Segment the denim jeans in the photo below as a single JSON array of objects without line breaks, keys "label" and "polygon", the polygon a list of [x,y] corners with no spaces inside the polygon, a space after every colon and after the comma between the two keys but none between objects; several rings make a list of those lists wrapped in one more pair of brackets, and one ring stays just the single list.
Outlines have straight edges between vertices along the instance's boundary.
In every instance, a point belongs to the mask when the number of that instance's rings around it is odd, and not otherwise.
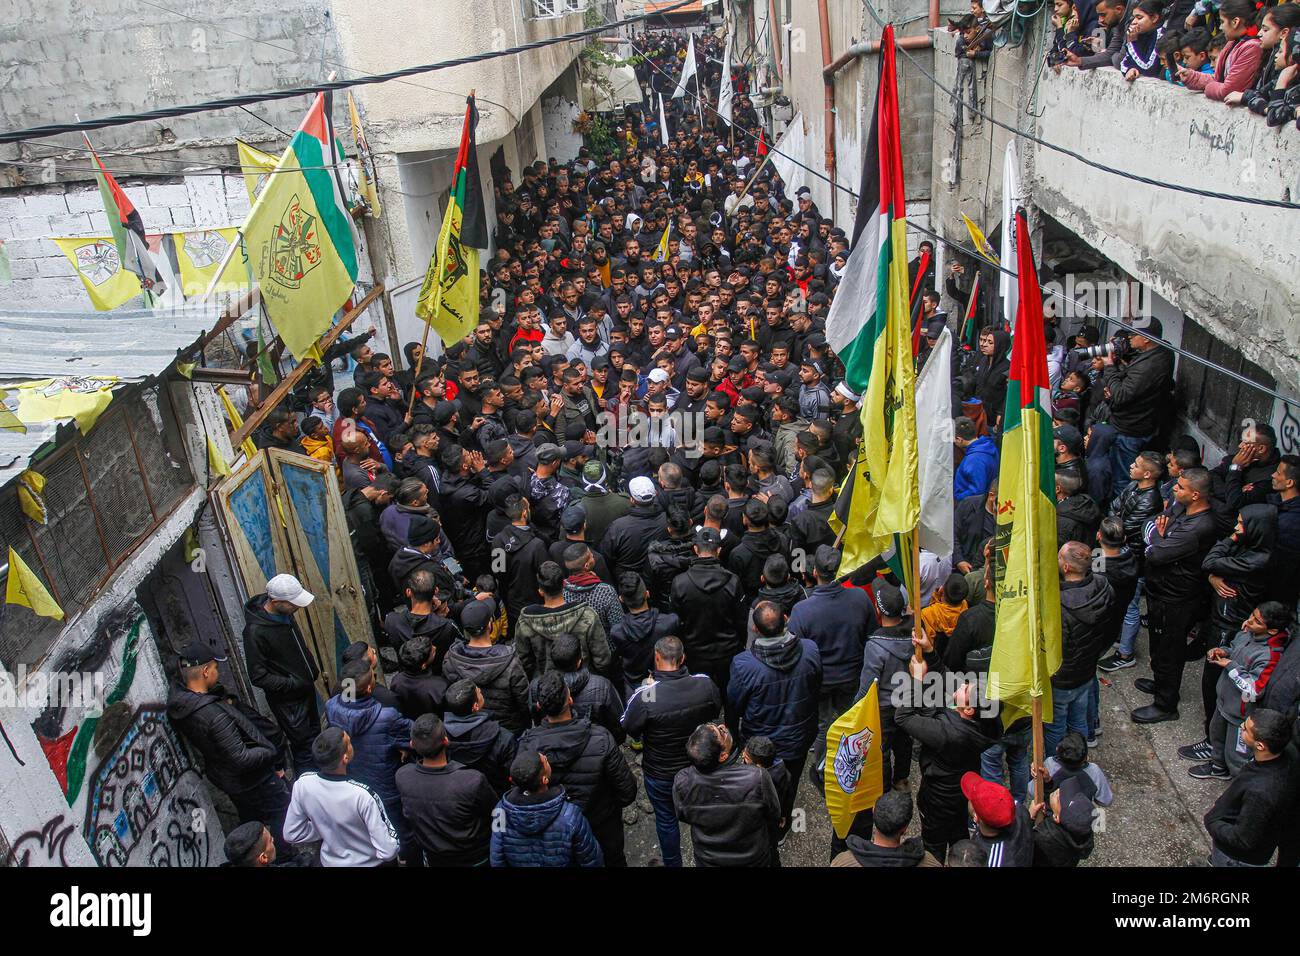
[{"label": "denim jeans", "polygon": [[1088,708],[1092,682],[1070,689],[1052,688],[1053,712],[1052,720],[1044,728],[1044,758],[1055,755],[1056,748],[1067,732],[1074,731],[1083,735],[1086,739],[1090,731],[1088,724]]},{"label": "denim jeans", "polygon": [[1032,726],[1027,725],[1022,729],[1004,734],[1001,740],[983,751],[981,755],[981,776],[986,780],[1005,785],[1004,758],[1010,767],[1011,793],[1016,800],[1023,801],[1028,791],[1030,780],[1029,754],[1032,737]]},{"label": "denim jeans", "polygon": [[1131,436],[1119,433],[1111,449],[1110,456],[1115,492],[1119,492],[1132,480],[1129,475],[1129,470],[1138,453],[1148,448],[1155,435]]},{"label": "denim jeans", "polygon": [[665,867],[678,868],[682,866],[680,843],[680,831],[673,800],[673,778],[657,778],[645,775],[643,779],[646,794],[654,810],[656,830],[661,851],[662,860]]},{"label": "denim jeans", "polygon": [[1227,867],[1258,868],[1267,867],[1268,864],[1256,864],[1246,863],[1235,859],[1227,855],[1216,846],[1213,846],[1209,860],[1211,867]]},{"label": "denim jeans", "polygon": [[1134,654],[1138,635],[1140,628],[1140,602],[1144,592],[1144,579],[1139,578],[1133,598],[1125,613],[1122,625],[1120,639],[1120,653],[1126,657],[1130,657]]}]

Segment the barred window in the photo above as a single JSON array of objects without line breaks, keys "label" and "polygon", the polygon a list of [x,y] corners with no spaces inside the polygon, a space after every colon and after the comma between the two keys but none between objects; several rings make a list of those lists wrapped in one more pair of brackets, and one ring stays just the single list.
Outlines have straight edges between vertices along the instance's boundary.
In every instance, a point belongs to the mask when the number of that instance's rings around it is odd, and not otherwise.
[{"label": "barred window", "polygon": [[[18,503],[15,481],[0,491],[0,536],[41,579],[69,619],[87,606],[112,574],[165,519],[194,484],[168,394],[160,382],[120,391],[88,434],[66,441],[30,465],[46,479],[44,493],[48,519],[44,526],[25,517]],[[13,609],[0,619],[0,663],[11,670],[19,663],[34,664],[43,657],[65,623]]]},{"label": "barred window", "polygon": [[[1201,363],[1182,358],[1177,366],[1176,387],[1178,402],[1187,417],[1215,444],[1229,452],[1235,448],[1246,420],[1270,422],[1274,398]],[[1184,322],[1182,348],[1271,389],[1276,387],[1275,379],[1261,368],[1243,357],[1239,351],[1214,337],[1188,317]]]}]

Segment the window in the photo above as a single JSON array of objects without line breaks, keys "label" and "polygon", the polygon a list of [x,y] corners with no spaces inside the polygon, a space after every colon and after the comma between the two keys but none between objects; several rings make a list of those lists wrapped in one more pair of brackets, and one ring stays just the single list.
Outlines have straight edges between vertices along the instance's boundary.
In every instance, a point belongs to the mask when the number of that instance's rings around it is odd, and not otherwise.
[{"label": "window", "polygon": [[585,11],[589,0],[531,0],[532,8],[532,18],[538,19],[545,18],[561,17],[574,13],[580,13]]},{"label": "window", "polygon": [[[1176,379],[1176,392],[1179,404],[1188,420],[1196,424],[1209,440],[1227,451],[1236,447],[1245,419],[1268,422],[1272,419],[1273,398],[1269,395],[1196,361],[1183,358],[1179,361]],[[1219,340],[1187,317],[1184,321],[1182,348],[1271,389],[1275,387],[1275,379],[1259,367],[1243,358],[1240,352]]]},{"label": "window", "polygon": [[[0,536],[39,577],[65,612],[65,621],[87,606],[116,569],[148,538],[194,484],[165,387],[158,382],[135,390],[121,388],[89,434],[66,441],[31,466],[46,477],[45,494],[48,522],[43,526],[27,519],[18,503],[15,482],[0,491]],[[16,611],[0,619],[0,663],[12,670],[19,662],[31,664],[41,659],[65,623]]]}]

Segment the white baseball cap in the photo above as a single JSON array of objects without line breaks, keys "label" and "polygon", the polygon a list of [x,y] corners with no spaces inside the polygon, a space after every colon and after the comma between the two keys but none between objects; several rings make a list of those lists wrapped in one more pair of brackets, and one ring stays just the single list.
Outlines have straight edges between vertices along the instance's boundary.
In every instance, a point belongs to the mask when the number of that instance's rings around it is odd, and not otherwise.
[{"label": "white baseball cap", "polygon": [[655,368],[649,372],[648,377],[649,382],[662,383],[668,381],[669,377],[666,371],[661,368]]},{"label": "white baseball cap", "polygon": [[654,485],[650,478],[643,476],[639,476],[632,479],[629,483],[629,493],[634,500],[640,502],[647,502],[653,500],[656,494]]},{"label": "white baseball cap", "polygon": [[302,609],[308,606],[314,601],[314,595],[305,590],[297,578],[292,575],[286,573],[277,575],[267,582],[267,596],[273,600],[291,602]]}]

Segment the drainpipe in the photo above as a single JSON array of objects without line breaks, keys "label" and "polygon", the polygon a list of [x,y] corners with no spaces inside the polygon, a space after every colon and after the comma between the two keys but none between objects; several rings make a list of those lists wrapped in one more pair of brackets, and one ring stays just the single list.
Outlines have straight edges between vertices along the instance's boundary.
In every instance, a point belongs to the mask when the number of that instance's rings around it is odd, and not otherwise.
[{"label": "drainpipe", "polygon": [[[823,72],[828,81],[840,70],[854,60],[862,56],[878,53],[880,48],[880,40],[874,40],[854,44],[836,59],[826,64]],[[914,50],[927,49],[933,46],[931,34],[927,31],[926,35],[896,38],[896,47],[905,50]],[[930,0],[928,22],[928,31],[933,31],[939,28],[941,16],[938,0]]]},{"label": "drainpipe", "polygon": [[830,66],[832,59],[828,7],[828,0],[818,0],[818,11],[824,82],[824,109],[825,169],[831,184],[831,203],[830,218],[835,221],[837,202],[837,190],[835,186],[836,153],[835,144],[835,88],[834,73],[826,74],[826,68]]}]

